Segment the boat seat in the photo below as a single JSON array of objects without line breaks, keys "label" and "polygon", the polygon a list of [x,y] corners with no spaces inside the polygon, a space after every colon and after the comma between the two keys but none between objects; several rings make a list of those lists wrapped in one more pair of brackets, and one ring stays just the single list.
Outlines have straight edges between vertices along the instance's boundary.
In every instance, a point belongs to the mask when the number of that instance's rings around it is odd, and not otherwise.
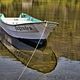
[{"label": "boat seat", "polygon": [[26,14],[22,14],[21,13],[20,18],[27,18],[27,20],[32,21],[33,21],[33,18]]},{"label": "boat seat", "polygon": [[26,19],[35,23],[36,22],[41,22],[41,20],[39,20],[28,15],[29,14],[21,13],[19,17],[22,18],[26,18]]},{"label": "boat seat", "polygon": [[1,12],[0,14],[0,18],[4,18],[4,16]]}]

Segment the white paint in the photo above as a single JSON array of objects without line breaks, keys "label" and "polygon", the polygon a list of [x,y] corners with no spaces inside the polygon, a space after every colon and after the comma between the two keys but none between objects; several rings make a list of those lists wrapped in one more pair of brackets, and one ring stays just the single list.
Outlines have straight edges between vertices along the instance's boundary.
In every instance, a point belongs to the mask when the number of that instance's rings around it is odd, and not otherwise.
[{"label": "white paint", "polygon": [[2,18],[2,21],[7,24],[14,25],[18,24],[31,23],[32,21],[27,18]]}]

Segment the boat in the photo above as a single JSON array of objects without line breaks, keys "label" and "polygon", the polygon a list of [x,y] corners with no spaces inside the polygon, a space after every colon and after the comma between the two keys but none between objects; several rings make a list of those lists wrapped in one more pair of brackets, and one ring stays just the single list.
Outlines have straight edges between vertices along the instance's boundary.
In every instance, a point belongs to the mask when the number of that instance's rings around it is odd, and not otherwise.
[{"label": "boat", "polygon": [[3,41],[5,40],[10,44],[14,46],[19,49],[25,50],[27,49],[27,45],[29,45],[28,48],[38,48],[38,49],[43,47],[46,46],[47,42],[47,39],[49,35],[53,30],[58,23],[57,22],[53,22],[44,20],[44,21],[37,19],[25,13],[21,13],[19,17],[11,18],[13,17],[5,17],[4,14],[0,13],[0,41],[4,42]]}]

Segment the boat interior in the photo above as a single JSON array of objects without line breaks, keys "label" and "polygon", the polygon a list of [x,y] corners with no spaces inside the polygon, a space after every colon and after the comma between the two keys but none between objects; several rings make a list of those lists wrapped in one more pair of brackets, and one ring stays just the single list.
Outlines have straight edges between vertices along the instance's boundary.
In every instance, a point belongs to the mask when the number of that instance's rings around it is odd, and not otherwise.
[{"label": "boat interior", "polygon": [[7,24],[14,25],[18,24],[31,23],[35,23],[44,22],[31,16],[27,14],[23,13],[21,13],[19,17],[16,18],[15,16],[14,18],[8,17],[8,18],[3,15],[5,14],[0,13],[0,20],[5,23]]}]

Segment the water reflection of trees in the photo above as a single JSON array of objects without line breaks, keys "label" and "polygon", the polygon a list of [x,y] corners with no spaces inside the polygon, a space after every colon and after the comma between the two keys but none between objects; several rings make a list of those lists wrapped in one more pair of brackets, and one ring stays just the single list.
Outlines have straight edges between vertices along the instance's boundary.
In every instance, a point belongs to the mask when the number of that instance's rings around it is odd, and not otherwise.
[{"label": "water reflection of trees", "polygon": [[[22,2],[25,2],[26,1],[26,3],[29,3],[27,2],[31,0],[28,0],[13,0],[13,2],[11,4],[7,5],[1,4],[0,2],[0,12],[4,13],[8,16],[18,16],[21,12],[25,12],[33,16],[42,20],[48,20],[55,21],[59,22],[59,27],[55,30],[55,34],[57,35],[51,34],[55,36],[56,37],[54,38],[59,37],[59,39],[62,39],[66,44],[66,41],[68,41],[70,45],[67,46],[69,47],[66,52],[69,52],[68,56],[70,53],[73,53],[73,51],[71,52],[70,51],[74,49],[76,53],[78,51],[77,49],[79,48],[75,47],[74,48],[74,43],[76,47],[78,43],[80,44],[79,42],[73,40],[75,40],[75,36],[76,38],[78,35],[78,39],[80,35],[80,15],[79,17],[80,13],[80,1],[78,0],[32,0],[31,1],[32,3],[31,7],[29,8],[25,8],[25,10],[23,6],[22,8]],[[50,40],[52,40],[51,37]]]},{"label": "water reflection of trees", "polygon": [[6,5],[6,2],[5,4],[1,3],[0,8],[0,12],[1,12],[7,15],[8,16],[14,16],[18,14],[19,14],[19,11],[20,13],[22,9],[21,2],[22,4],[21,0],[13,0],[11,3]]}]

